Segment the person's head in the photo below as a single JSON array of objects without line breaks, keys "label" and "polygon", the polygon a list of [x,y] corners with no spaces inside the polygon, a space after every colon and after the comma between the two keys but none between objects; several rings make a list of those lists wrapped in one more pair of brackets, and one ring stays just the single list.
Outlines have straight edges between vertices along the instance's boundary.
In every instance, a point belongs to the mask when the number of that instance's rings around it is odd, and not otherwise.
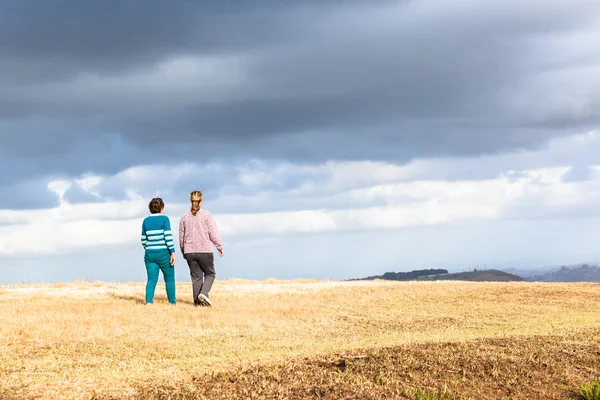
[{"label": "person's head", "polygon": [[193,215],[196,215],[200,209],[203,197],[202,192],[200,191],[194,191],[190,193],[190,201],[192,205],[191,207],[191,211]]},{"label": "person's head", "polygon": [[156,214],[161,213],[164,209],[164,203],[162,199],[160,198],[154,198],[150,201],[149,205],[149,209],[151,214]]}]

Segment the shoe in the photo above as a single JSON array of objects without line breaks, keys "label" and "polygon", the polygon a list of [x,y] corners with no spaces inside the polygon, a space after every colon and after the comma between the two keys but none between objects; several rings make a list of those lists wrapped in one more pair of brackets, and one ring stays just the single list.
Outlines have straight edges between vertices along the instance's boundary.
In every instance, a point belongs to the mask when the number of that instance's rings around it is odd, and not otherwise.
[{"label": "shoe", "polygon": [[199,303],[204,306],[207,306],[212,307],[212,304],[208,297],[208,296],[205,295],[201,293],[198,297]]}]

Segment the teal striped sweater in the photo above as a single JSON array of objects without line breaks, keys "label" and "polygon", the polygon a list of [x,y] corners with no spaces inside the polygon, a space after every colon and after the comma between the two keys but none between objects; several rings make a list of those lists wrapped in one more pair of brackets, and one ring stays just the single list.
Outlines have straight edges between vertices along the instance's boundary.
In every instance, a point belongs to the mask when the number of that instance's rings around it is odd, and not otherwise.
[{"label": "teal striped sweater", "polygon": [[143,246],[146,251],[163,251],[168,250],[172,255],[175,251],[169,218],[162,214],[152,214],[145,218],[142,224],[142,228],[141,241]]}]

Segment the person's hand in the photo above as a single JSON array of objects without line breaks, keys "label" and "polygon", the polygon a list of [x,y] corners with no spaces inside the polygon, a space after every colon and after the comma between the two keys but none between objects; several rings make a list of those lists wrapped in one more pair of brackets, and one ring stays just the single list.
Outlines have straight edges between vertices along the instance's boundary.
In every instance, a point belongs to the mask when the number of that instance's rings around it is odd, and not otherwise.
[{"label": "person's hand", "polygon": [[173,252],[170,256],[170,262],[171,266],[174,266],[175,264],[175,255]]},{"label": "person's hand", "polygon": [[219,256],[222,257],[223,257],[224,253],[224,250],[220,249],[222,250],[218,250]]}]

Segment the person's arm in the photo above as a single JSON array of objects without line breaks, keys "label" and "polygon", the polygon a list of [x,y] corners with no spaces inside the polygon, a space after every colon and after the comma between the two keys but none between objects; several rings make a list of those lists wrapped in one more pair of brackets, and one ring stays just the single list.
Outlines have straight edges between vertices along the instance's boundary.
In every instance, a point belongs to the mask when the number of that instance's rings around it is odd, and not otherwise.
[{"label": "person's arm", "polygon": [[175,265],[175,251],[172,233],[171,228],[170,221],[168,217],[167,216],[165,221],[164,228],[164,240],[170,254],[170,263],[172,267]]},{"label": "person's arm", "polygon": [[142,222],[141,244],[145,250],[147,242],[147,238],[145,226]]},{"label": "person's arm", "polygon": [[179,227],[179,242],[181,253],[184,254],[184,245],[185,231],[185,227],[184,218],[183,216],[180,220]]},{"label": "person's arm", "polygon": [[217,249],[221,258],[224,254],[224,250],[218,230],[216,223],[212,215],[208,215],[208,230],[209,238],[214,245]]},{"label": "person's arm", "polygon": [[171,229],[170,222],[169,218],[167,217],[165,221],[164,230],[164,239],[167,247],[171,255],[175,253],[174,242]]}]

